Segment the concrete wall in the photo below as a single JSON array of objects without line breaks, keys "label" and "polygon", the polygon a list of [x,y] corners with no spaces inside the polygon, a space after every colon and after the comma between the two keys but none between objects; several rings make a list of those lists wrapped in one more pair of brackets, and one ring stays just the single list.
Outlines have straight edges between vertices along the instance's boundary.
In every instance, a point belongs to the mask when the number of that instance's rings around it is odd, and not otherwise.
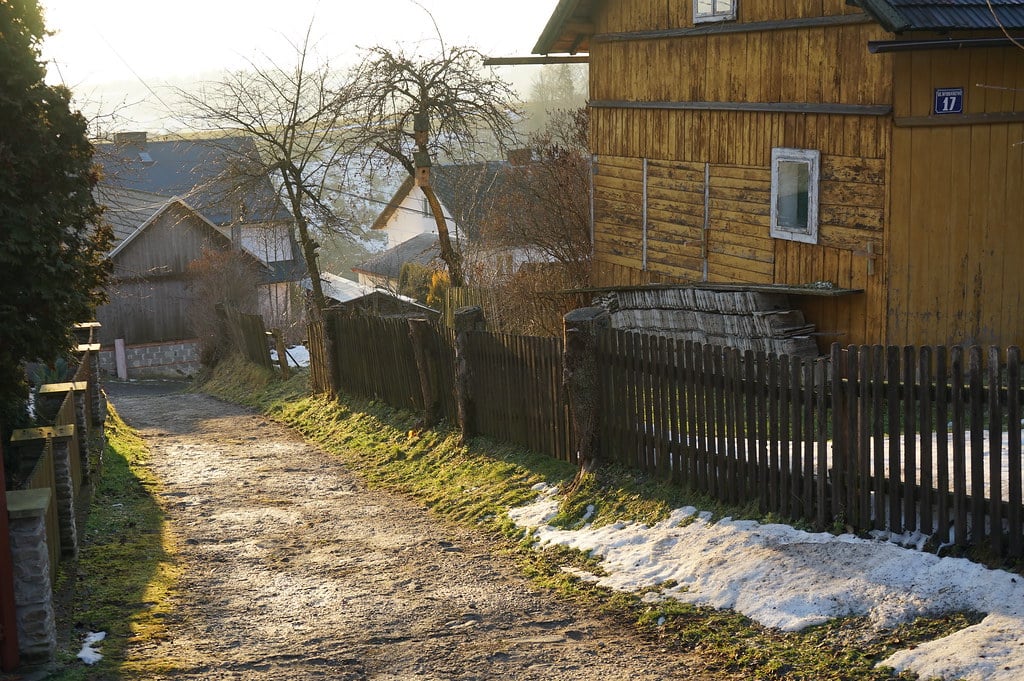
[{"label": "concrete wall", "polygon": [[[179,378],[183,376],[194,376],[200,369],[198,340],[190,340],[161,343],[151,343],[129,346],[125,348],[128,379],[143,378]],[[103,347],[99,354],[99,367],[104,374],[117,376],[114,347]]]}]

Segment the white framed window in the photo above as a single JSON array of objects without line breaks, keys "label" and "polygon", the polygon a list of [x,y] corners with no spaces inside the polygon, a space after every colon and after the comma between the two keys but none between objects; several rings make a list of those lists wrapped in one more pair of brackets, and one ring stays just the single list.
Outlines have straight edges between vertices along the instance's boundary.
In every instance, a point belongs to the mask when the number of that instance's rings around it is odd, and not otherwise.
[{"label": "white framed window", "polygon": [[739,0],[693,0],[694,15],[694,23],[709,22],[729,20],[735,20],[737,15],[737,5]]},{"label": "white framed window", "polygon": [[770,232],[772,237],[810,243],[818,243],[818,193],[820,169],[820,152],[816,150],[784,148],[774,148],[772,152],[771,193],[771,225]]}]

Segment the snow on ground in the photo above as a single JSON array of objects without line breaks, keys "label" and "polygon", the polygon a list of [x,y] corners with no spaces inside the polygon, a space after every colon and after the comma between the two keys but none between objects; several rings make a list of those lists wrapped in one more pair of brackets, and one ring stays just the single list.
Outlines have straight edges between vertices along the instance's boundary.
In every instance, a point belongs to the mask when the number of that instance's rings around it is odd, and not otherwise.
[{"label": "snow on ground", "polygon": [[[287,348],[285,353],[289,366],[304,367],[309,366],[309,356],[308,349],[304,346],[298,345]],[[279,359],[275,349],[271,349],[271,360],[276,363]]]},{"label": "snow on ground", "polygon": [[90,665],[94,664],[100,661],[103,656],[92,646],[104,640],[106,636],[106,632],[89,632],[85,639],[82,648],[77,657],[82,660],[85,664]]},{"label": "snow on ground", "polygon": [[899,670],[911,669],[924,678],[1006,681],[1024,679],[1024,578],[1012,573],[988,569],[964,559],[943,557],[908,549],[891,542],[800,531],[785,525],[723,519],[712,523],[710,516],[691,507],[674,510],[668,519],[652,526],[626,522],[593,529],[589,524],[577,530],[562,530],[546,524],[558,511],[557,489],[538,485],[539,497],[532,504],[510,510],[509,515],[521,527],[531,528],[541,544],[558,544],[601,556],[605,577],[579,573],[581,577],[614,589],[632,591],[674,581],[677,585],[644,595],[646,600],[672,598],[698,605],[734,609],[765,625],[793,632],[841,616],[867,615],[877,627],[887,628],[916,617],[956,611],[987,612],[984,620],[952,635],[894,655],[883,663]]}]

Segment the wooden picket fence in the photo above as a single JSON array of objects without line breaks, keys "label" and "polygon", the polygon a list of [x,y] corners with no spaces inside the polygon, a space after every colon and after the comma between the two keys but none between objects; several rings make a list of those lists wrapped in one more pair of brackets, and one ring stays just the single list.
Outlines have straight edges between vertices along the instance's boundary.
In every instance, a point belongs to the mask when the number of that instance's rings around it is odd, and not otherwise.
[{"label": "wooden picket fence", "polygon": [[243,313],[230,307],[218,306],[218,313],[223,315],[226,331],[237,352],[251,362],[268,369],[273,368],[266,329],[261,315]]},{"label": "wooden picket fence", "polygon": [[[619,463],[732,504],[756,503],[762,511],[812,523],[818,528],[843,527],[857,531],[882,530],[931,536],[936,542],[962,545],[986,543],[995,553],[1017,558],[1024,553],[1024,514],[1022,510],[1020,349],[853,347],[834,346],[830,356],[812,360],[744,351],[609,329],[599,335],[600,412],[598,439],[601,460]],[[518,444],[563,460],[575,460],[574,438],[562,382],[563,341],[468,331],[467,360],[472,368],[473,419],[475,432]],[[406,320],[336,319],[337,359],[342,390],[384,401],[396,407],[419,410],[424,404]],[[452,332],[435,328],[430,351],[437,362],[443,417],[455,422]]]}]

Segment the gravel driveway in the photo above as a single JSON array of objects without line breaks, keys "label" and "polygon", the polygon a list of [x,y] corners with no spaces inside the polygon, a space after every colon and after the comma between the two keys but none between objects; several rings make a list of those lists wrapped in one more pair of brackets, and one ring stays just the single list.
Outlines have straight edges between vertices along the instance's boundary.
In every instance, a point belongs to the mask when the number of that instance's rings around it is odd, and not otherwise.
[{"label": "gravel driveway", "polygon": [[494,554],[487,536],[438,520],[409,499],[366,487],[350,471],[291,431],[239,407],[197,394],[168,392],[175,384],[160,389],[111,388],[111,400],[126,421],[140,431],[152,451],[152,465],[163,486],[160,493],[185,569],[166,641],[128,651],[133,658],[174,658],[181,663],[173,679],[599,679],[694,679],[706,677],[688,670],[686,658],[643,641],[626,629],[530,585],[507,559]]}]

